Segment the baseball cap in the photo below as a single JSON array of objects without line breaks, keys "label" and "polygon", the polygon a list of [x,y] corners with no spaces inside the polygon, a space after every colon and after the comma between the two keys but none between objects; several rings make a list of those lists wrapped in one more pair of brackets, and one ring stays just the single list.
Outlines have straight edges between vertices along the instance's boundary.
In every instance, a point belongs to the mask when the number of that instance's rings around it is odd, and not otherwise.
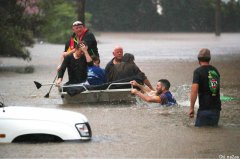
[{"label": "baseball cap", "polygon": [[75,21],[72,25],[73,26],[82,25],[84,24],[80,21]]},{"label": "baseball cap", "polygon": [[211,58],[210,50],[206,48],[202,48],[204,49],[201,49],[198,55],[198,59],[201,60],[202,59],[206,60],[210,60]]}]

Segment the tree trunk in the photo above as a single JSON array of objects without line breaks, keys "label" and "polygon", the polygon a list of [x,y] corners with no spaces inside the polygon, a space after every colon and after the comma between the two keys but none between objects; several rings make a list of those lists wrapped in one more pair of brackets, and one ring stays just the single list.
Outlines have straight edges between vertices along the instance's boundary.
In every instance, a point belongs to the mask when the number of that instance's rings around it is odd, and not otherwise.
[{"label": "tree trunk", "polygon": [[221,32],[221,0],[216,0],[216,4],[215,17],[215,34],[216,36],[220,36]]},{"label": "tree trunk", "polygon": [[85,12],[85,0],[76,0],[77,2],[77,10],[78,20],[79,20],[83,22],[84,25],[85,23],[85,14],[84,16]]}]

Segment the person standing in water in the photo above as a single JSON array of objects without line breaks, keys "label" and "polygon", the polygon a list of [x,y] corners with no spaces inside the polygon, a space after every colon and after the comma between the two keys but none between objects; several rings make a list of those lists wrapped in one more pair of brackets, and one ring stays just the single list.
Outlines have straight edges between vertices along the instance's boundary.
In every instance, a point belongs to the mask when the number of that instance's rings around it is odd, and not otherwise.
[{"label": "person standing in water", "polygon": [[199,100],[199,107],[195,123],[195,126],[199,127],[204,126],[217,126],[219,121],[221,108],[220,93],[220,75],[217,69],[213,66],[209,64],[211,57],[210,50],[205,48],[201,49],[198,55],[198,59],[200,67],[195,70],[193,74],[193,79],[191,91],[191,98],[189,114],[190,118],[194,118],[194,107],[198,94]]}]

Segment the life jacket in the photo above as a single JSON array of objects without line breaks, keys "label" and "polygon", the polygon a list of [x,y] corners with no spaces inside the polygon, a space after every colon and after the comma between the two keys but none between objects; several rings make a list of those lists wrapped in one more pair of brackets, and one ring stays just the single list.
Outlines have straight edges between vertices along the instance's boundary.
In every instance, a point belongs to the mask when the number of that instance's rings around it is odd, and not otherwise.
[{"label": "life jacket", "polygon": [[88,30],[87,28],[83,28],[83,33],[81,34],[79,39],[81,43],[83,40],[83,38]]},{"label": "life jacket", "polygon": [[67,50],[68,53],[75,48],[75,47],[78,43],[76,36],[76,35],[72,36],[70,39],[69,46]]},{"label": "life jacket", "polygon": [[83,33],[80,35],[79,42],[76,35],[74,34],[70,39],[69,48],[68,46],[67,52],[69,52],[74,49],[77,44],[83,41],[83,38],[88,30],[89,29],[85,28],[83,29]]}]

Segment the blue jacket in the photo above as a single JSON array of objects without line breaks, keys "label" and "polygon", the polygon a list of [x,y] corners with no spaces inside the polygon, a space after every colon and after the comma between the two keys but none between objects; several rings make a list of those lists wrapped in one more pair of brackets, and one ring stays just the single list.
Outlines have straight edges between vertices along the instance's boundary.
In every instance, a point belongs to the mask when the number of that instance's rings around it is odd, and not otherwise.
[{"label": "blue jacket", "polygon": [[90,85],[102,85],[100,84],[106,83],[106,79],[105,72],[102,68],[95,66],[90,66],[92,67],[88,67],[88,75],[87,79]]}]

